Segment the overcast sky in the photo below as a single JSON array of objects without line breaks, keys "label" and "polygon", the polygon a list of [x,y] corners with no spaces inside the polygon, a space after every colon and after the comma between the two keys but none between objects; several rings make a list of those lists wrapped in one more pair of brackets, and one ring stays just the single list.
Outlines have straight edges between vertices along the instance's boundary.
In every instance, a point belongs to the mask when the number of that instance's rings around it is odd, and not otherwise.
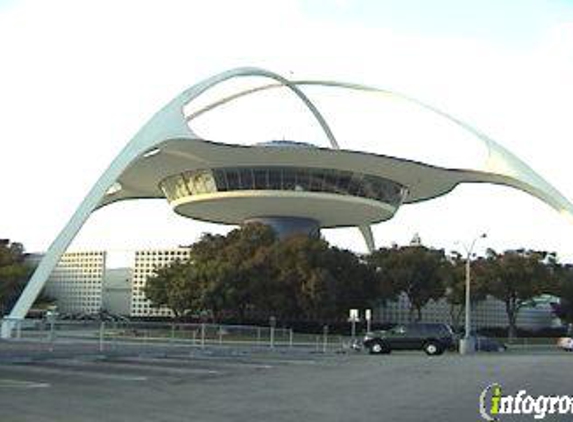
[{"label": "overcast sky", "polygon": [[[565,0],[393,1],[34,1],[0,0],[0,178],[3,194],[0,209],[0,236],[24,243],[28,251],[44,251],[112,159],[154,112],[184,89],[206,77],[237,66],[258,66],[295,78],[311,77],[364,83],[403,92],[441,108],[473,124],[514,152],[569,198],[573,198],[572,164],[573,118],[573,3]],[[428,245],[458,250],[457,241],[467,241],[484,231],[489,235],[479,249],[489,246],[499,249],[522,247],[557,251],[564,261],[573,262],[573,226],[541,201],[507,187],[463,184],[448,195],[430,202],[402,207],[394,219],[374,227],[378,245],[406,244],[416,232]],[[342,147],[385,153],[405,152],[408,158],[427,158],[430,163],[463,168],[478,150],[474,139],[463,140],[438,118],[382,99],[331,96],[310,90],[324,108]],[[95,212],[72,245],[73,249],[126,250],[145,247],[166,247],[193,242],[204,231],[224,232],[227,228],[187,220],[174,214],[164,200],[119,203]],[[324,138],[298,103],[264,96],[224,108],[196,124],[213,141],[232,135],[246,143],[269,138],[304,140],[324,145]],[[366,248],[355,230],[325,230],[325,238],[340,246],[363,252]]]}]

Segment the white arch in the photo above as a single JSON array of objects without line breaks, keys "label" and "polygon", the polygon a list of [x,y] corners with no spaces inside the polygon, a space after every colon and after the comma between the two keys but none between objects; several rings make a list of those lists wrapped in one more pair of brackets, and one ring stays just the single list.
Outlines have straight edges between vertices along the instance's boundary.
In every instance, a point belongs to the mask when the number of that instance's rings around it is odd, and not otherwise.
[{"label": "white arch", "polygon": [[[504,185],[519,189],[536,197],[552,207],[571,222],[573,222],[573,205],[556,189],[524,162],[497,142],[473,126],[433,106],[402,93],[361,84],[324,80],[295,80],[290,83],[300,86],[320,86],[333,87],[389,95],[413,103],[446,119],[475,136],[487,146],[488,152],[488,157],[480,170],[456,169],[458,183],[469,182],[486,182]],[[246,95],[269,89],[280,87],[282,85],[273,83],[251,88],[228,96],[210,104],[195,112],[190,118],[196,117],[221,105]],[[360,228],[368,245],[370,236],[364,231],[370,227]]]},{"label": "white arch", "polygon": [[387,94],[392,95],[415,104],[444,118],[471,133],[487,145],[489,154],[487,159],[480,171],[465,170],[461,169],[460,182],[486,182],[505,185],[522,190],[536,197],[552,207],[571,222],[573,222],[573,204],[568,200],[556,189],[524,162],[497,142],[476,128],[465,122],[437,108],[409,96],[400,93],[359,84],[330,81],[294,81],[300,85],[317,85],[338,87]]},{"label": "white arch", "polygon": [[308,107],[321,126],[333,147],[338,149],[338,144],[327,123],[314,105],[299,88],[283,77],[272,72],[257,68],[245,67],[230,70],[206,79],[183,92],[165,106],[150,119],[136,134],[118,155],[98,180],[48,249],[15,305],[2,325],[0,336],[4,338],[10,337],[15,321],[24,318],[65,251],[94,210],[98,207],[108,191],[130,164],[155,146],[169,140],[185,138],[190,139],[199,137],[190,129],[183,114],[183,107],[208,89],[231,78],[247,76],[259,76],[273,79],[291,89]]},{"label": "white arch", "polygon": [[[441,111],[409,97],[383,90],[362,85],[327,81],[304,81],[292,82],[274,73],[259,68],[240,68],[228,71],[207,79],[193,86],[179,95],[153,116],[137,133],[114,160],[94,185],[66,225],[50,246],[7,319],[2,325],[1,337],[10,337],[14,320],[24,318],[54,268],[69,245],[92,212],[102,204],[108,190],[118,179],[131,163],[158,145],[170,140],[197,139],[197,135],[190,129],[183,114],[183,107],[206,90],[230,78],[245,76],[260,76],[274,79],[289,88],[302,99],[317,119],[334,148],[338,149],[338,145],[330,129],[322,116],[306,96],[296,85],[315,85],[335,86],[352,89],[385,93],[398,96],[439,114],[476,135],[488,144],[490,153],[483,171],[442,169],[458,183],[465,182],[488,182],[508,185],[525,191],[539,198],[553,207],[573,221],[573,205],[554,188],[524,163],[500,145],[469,125]],[[369,226],[362,226],[361,230],[369,247],[373,247],[373,238]]]}]

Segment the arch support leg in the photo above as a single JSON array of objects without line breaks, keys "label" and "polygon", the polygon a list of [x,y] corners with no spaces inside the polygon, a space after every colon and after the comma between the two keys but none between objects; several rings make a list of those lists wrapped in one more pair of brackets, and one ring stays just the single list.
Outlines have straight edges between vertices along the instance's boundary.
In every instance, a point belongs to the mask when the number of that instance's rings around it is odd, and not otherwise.
[{"label": "arch support leg", "polygon": [[20,319],[24,319],[26,315],[41,291],[53,270],[68,247],[108,189],[115,181],[114,175],[111,168],[99,180],[81,204],[67,224],[54,241],[46,252],[39,265],[12,309],[8,318],[3,321],[0,334],[2,338],[10,338],[13,329]]},{"label": "arch support leg", "polygon": [[372,253],[376,249],[375,242],[372,230],[370,225],[360,225],[359,229],[364,238],[369,253]]}]

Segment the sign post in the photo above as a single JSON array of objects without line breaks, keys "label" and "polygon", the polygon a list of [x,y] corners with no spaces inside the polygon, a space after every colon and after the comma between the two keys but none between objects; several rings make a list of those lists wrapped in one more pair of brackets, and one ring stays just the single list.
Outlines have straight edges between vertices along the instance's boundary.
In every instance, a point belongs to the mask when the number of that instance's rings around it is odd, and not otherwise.
[{"label": "sign post", "polygon": [[359,317],[359,313],[358,309],[350,309],[349,312],[349,318],[348,320],[351,324],[351,333],[352,341],[354,341],[356,337],[356,323],[360,321]]},{"label": "sign post", "polygon": [[366,331],[369,332],[371,331],[371,325],[372,313],[371,309],[366,309],[365,312],[366,327]]}]

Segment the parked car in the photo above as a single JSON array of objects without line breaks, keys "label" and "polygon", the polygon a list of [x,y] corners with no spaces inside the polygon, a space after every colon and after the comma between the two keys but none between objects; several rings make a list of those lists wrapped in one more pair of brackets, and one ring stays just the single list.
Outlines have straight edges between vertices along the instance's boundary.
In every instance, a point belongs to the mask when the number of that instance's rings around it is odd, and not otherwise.
[{"label": "parked car", "polygon": [[569,323],[565,333],[565,336],[558,339],[557,343],[557,347],[558,347],[566,351],[573,351],[573,324]]},{"label": "parked car", "polygon": [[[471,330],[470,335],[473,339],[475,346],[475,351],[494,352],[502,352],[507,350],[507,345],[497,339],[476,333],[476,330]],[[463,339],[465,334],[463,328],[458,334],[457,343],[456,348],[459,349],[459,340]]]},{"label": "parked car", "polygon": [[446,350],[451,349],[455,347],[454,333],[449,325],[436,323],[414,323],[410,324],[398,325],[389,330],[371,332],[366,334],[362,341],[363,347],[367,349],[370,354],[386,354],[390,353],[394,350],[422,350],[429,355],[440,355]]},{"label": "parked car", "polygon": [[562,337],[558,339],[557,343],[557,347],[558,347],[566,351],[573,351],[573,338],[571,337]]},{"label": "parked car", "polygon": [[503,343],[498,340],[493,338],[480,335],[476,335],[475,338],[476,351],[495,352],[502,352],[507,350],[507,346]]}]

